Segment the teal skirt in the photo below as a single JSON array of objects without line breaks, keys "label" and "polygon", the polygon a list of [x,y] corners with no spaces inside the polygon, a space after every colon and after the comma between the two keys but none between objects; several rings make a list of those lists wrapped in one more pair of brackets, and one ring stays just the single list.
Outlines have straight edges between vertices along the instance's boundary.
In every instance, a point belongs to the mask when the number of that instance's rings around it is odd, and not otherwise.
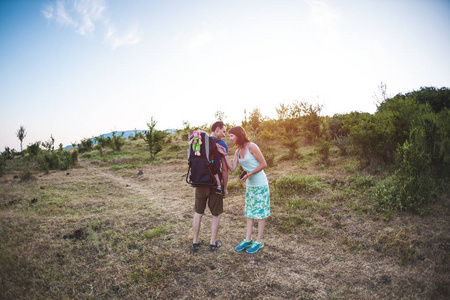
[{"label": "teal skirt", "polygon": [[266,186],[256,187],[247,187],[246,190],[245,213],[246,217],[254,219],[264,219],[270,216],[270,198],[269,187],[267,184]]}]

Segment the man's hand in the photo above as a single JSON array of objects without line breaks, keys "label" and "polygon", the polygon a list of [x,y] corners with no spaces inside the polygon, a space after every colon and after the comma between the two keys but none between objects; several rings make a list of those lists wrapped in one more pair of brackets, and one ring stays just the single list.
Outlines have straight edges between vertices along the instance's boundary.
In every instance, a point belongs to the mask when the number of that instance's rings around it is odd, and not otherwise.
[{"label": "man's hand", "polygon": [[223,198],[226,198],[228,194],[228,192],[226,188],[224,189],[223,190]]}]

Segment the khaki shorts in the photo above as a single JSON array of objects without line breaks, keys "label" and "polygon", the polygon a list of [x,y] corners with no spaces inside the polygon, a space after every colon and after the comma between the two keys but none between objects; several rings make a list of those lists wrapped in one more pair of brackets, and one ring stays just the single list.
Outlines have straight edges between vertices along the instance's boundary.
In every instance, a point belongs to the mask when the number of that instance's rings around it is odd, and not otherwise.
[{"label": "khaki shorts", "polygon": [[195,204],[194,209],[196,213],[200,214],[204,214],[207,202],[210,211],[213,216],[219,216],[223,211],[223,195],[219,195],[215,193],[215,188],[205,187],[195,187]]}]

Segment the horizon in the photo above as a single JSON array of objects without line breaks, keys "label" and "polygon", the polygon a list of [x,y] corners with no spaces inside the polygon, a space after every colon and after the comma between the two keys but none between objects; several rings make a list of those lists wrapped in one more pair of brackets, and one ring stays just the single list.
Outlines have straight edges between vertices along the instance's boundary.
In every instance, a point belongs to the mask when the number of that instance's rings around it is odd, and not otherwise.
[{"label": "horizon", "polygon": [[15,134],[21,125],[28,131],[22,147],[38,141],[48,141],[52,135],[56,144],[70,145],[83,139],[124,128],[144,128],[152,116],[157,122],[157,129],[181,128],[184,120],[195,126],[213,122],[216,111],[224,112],[225,122],[238,124],[244,120],[244,109],[249,113],[258,107],[264,117],[276,118],[276,107],[298,101],[323,105],[322,116],[355,111],[372,113],[376,111],[375,96],[381,83],[386,84],[388,96],[407,93],[425,87],[450,87],[450,39],[450,2],[445,0],[425,1],[370,1],[298,0],[229,2],[215,1],[171,2],[135,1],[129,3],[105,0],[48,0],[42,1],[0,1],[0,127],[0,153],[5,147],[20,150],[20,141]]}]

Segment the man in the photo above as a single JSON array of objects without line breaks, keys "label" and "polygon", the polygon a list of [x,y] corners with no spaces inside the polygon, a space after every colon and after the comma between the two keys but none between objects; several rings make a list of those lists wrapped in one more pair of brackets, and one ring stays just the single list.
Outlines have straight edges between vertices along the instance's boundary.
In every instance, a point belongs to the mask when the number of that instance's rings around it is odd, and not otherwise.
[{"label": "man", "polygon": [[[220,153],[217,152],[214,162],[219,171],[221,166],[223,168],[219,172],[219,177],[222,181],[222,189],[223,195],[216,193],[216,189],[213,187],[195,187],[195,204],[194,209],[195,211],[193,221],[193,241],[192,250],[194,251],[198,250],[201,243],[199,236],[201,222],[207,203],[212,216],[211,231],[211,236],[209,250],[212,251],[216,251],[221,245],[221,241],[216,239],[218,233],[220,221],[220,215],[223,211],[223,200],[227,195],[228,170],[226,163],[220,164],[223,157]],[[224,123],[220,121],[213,123],[211,130],[211,137],[215,139],[217,143],[224,147],[228,154],[228,148],[226,143],[222,139],[226,133],[226,127]]]}]

